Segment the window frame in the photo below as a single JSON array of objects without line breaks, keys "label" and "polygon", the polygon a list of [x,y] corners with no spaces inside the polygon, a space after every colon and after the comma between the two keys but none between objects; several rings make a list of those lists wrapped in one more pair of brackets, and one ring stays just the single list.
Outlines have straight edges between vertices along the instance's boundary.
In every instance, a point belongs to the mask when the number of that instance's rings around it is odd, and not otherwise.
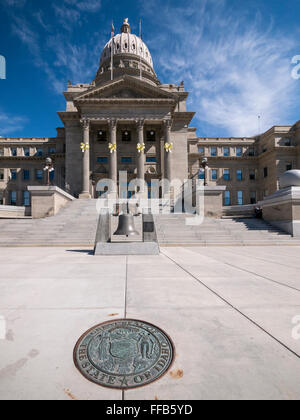
[{"label": "window frame", "polygon": [[238,190],[240,191],[237,191],[237,203],[240,207],[240,205],[244,205],[244,192],[242,190]]},{"label": "window frame", "polygon": [[237,181],[241,181],[240,182],[244,180],[243,174],[243,170],[241,169],[237,169],[236,172],[236,177]]},{"label": "window frame", "polygon": [[[211,147],[210,148],[210,156],[213,157],[217,157],[218,155],[218,151],[217,147],[213,147],[215,146]],[[215,149],[215,153],[214,151]]]},{"label": "window frame", "polygon": [[[217,181],[218,179],[218,169],[211,169],[211,181]],[[216,177],[214,178],[213,174],[215,174]]]},{"label": "window frame", "polygon": [[231,180],[231,176],[230,169],[224,169],[223,173],[223,177],[224,181],[228,181],[227,182]]},{"label": "window frame", "polygon": [[239,146],[237,146],[236,149],[236,157],[243,157],[243,147]]},{"label": "window frame", "polygon": [[[223,157],[230,157],[230,147],[225,146],[224,148],[223,146]],[[228,150],[228,154],[227,152]]]},{"label": "window frame", "polygon": [[231,192],[229,190],[225,190],[224,195],[224,206],[229,207],[227,206],[231,206]]},{"label": "window frame", "polygon": [[[25,181],[29,181],[30,179],[30,170],[28,169],[23,169],[23,180]],[[28,176],[25,176],[26,173]]]}]

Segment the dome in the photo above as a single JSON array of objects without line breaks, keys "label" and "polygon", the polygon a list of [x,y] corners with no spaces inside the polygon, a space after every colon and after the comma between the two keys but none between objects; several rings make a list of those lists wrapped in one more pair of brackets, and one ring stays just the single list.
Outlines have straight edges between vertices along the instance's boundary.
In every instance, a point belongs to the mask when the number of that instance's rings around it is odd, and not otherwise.
[{"label": "dome", "polygon": [[292,170],[285,172],[280,178],[280,188],[282,189],[294,186],[300,186],[300,170]]},{"label": "dome", "polygon": [[101,67],[104,63],[104,62],[111,58],[111,49],[113,44],[113,52],[114,56],[121,54],[128,54],[137,56],[139,59],[141,58],[149,64],[153,69],[153,64],[152,57],[146,45],[142,40],[142,39],[135,35],[130,33],[124,33],[115,35],[105,46],[101,56],[100,63]]},{"label": "dome", "polygon": [[150,79],[152,82],[157,83],[157,77],[154,70],[152,57],[148,48],[141,38],[136,35],[131,33],[131,29],[127,19],[125,19],[121,29],[121,33],[116,35],[108,41],[103,50],[101,55],[99,68],[96,80],[100,81],[105,79],[104,73],[108,72],[110,70],[111,62],[111,52],[113,49],[113,58],[115,75],[123,73],[128,73],[134,75],[136,70],[137,76],[141,68],[143,73],[143,78]]}]

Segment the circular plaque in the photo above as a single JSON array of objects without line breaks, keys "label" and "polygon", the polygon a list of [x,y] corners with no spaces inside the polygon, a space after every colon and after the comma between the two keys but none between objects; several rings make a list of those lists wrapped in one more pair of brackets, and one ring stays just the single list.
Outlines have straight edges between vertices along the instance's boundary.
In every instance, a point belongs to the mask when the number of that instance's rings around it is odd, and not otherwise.
[{"label": "circular plaque", "polygon": [[83,375],[89,380],[99,385],[112,388],[121,389],[128,389],[146,385],[156,380],[166,373],[172,363],[174,355],[174,347],[170,339],[162,330],[155,326],[146,322],[136,320],[125,319],[108,322],[95,326],[84,334],[77,343],[74,350],[74,361],[76,366]]}]

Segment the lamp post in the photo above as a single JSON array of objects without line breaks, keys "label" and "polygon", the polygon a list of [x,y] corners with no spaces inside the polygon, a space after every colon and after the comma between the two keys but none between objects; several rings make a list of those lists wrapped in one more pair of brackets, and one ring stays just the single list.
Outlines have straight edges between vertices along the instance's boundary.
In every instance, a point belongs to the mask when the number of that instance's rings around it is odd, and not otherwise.
[{"label": "lamp post", "polygon": [[51,158],[49,157],[47,157],[45,161],[45,166],[43,170],[46,171],[47,171],[47,186],[50,186],[50,172],[53,172],[54,170],[53,162]]},{"label": "lamp post", "polygon": [[207,186],[208,185],[207,180],[207,174],[208,164],[208,160],[207,158],[203,158],[202,160],[201,167],[203,168],[204,172],[204,186]]}]

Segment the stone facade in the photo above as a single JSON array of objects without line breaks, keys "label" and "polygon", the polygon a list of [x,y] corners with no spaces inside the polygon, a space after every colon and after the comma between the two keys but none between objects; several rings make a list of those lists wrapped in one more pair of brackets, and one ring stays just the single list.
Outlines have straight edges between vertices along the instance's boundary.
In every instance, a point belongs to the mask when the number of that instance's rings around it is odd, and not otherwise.
[{"label": "stone facade", "polygon": [[[134,178],[144,179],[148,184],[153,179],[185,180],[191,177],[198,177],[203,157],[208,157],[210,186],[226,186],[223,204],[230,205],[254,203],[277,190],[279,176],[288,169],[300,167],[300,121],[293,126],[274,127],[262,135],[249,138],[197,138],[196,129],[189,126],[194,116],[194,112],[187,112],[186,103],[188,96],[183,83],[177,85],[160,83],[154,70],[152,58],[148,48],[140,38],[132,34],[129,24],[125,21],[119,34],[112,38],[104,48],[96,78],[89,84],[69,84],[65,93],[66,109],[58,113],[64,127],[57,128],[57,138],[0,138],[0,204],[31,205],[26,187],[45,185],[47,173],[43,172],[45,158],[50,155],[54,159],[55,172],[52,176],[51,183],[65,190],[74,196],[84,198],[97,197],[96,185],[99,180],[108,177],[118,182],[119,171],[128,171],[128,181]],[[171,145],[171,153],[167,151],[167,145]],[[142,149],[138,150],[138,145],[142,145]]]},{"label": "stone facade", "polygon": [[198,176],[203,156],[208,158],[210,185],[226,186],[227,201],[224,194],[224,205],[253,204],[276,192],[279,187],[279,180],[281,175],[288,170],[300,168],[300,121],[293,126],[275,126],[263,134],[248,138],[197,138],[195,128],[190,128],[188,144],[189,168],[189,177]]}]

